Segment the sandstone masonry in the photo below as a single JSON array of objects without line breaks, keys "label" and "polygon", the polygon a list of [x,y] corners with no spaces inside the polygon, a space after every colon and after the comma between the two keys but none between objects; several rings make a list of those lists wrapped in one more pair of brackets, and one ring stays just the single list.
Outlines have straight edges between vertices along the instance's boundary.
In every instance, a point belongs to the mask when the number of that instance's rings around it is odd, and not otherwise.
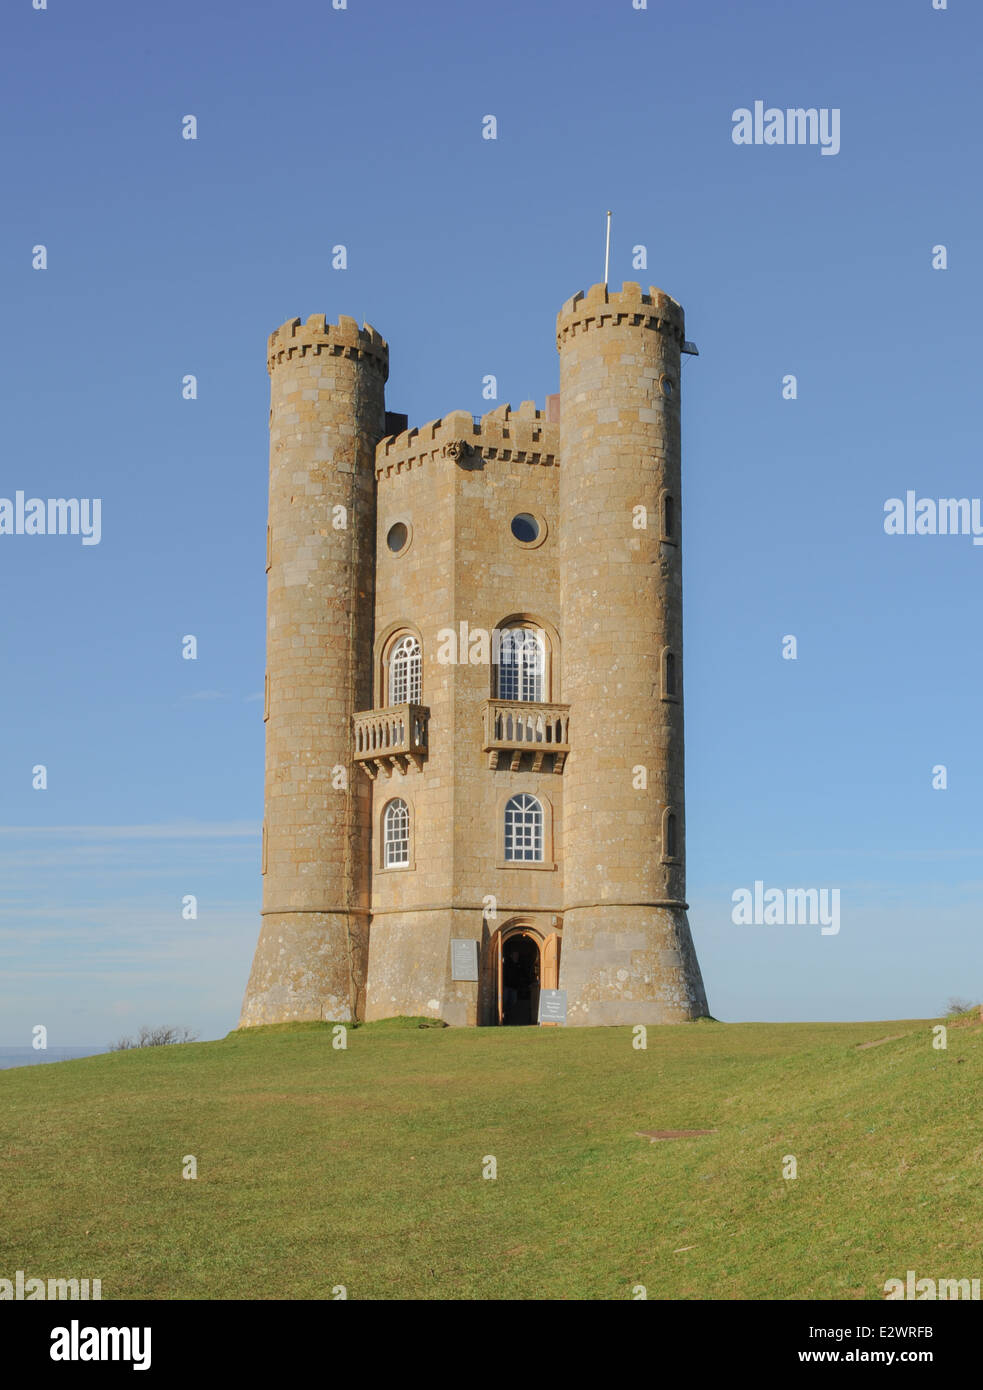
[{"label": "sandstone masonry", "polygon": [[[556,322],[562,384],[545,408],[501,406],[480,418],[459,411],[414,430],[385,413],[388,347],[375,330],[347,318],[290,320],[270,337],[271,413],[263,922],[240,1024],[428,1015],[459,1025],[535,1022],[538,988],[566,989],[569,1025],[677,1022],[708,1011],[686,916],[682,666],[680,411],[681,306],[659,290],[626,283],[618,293],[600,284],[566,302]],[[451,940],[477,942],[478,980],[452,979]]]}]

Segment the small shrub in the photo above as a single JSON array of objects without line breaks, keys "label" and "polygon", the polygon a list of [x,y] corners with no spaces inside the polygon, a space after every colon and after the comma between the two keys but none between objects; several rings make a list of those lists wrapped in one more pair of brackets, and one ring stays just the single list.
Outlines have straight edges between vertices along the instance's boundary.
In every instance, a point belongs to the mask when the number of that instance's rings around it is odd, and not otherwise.
[{"label": "small shrub", "polygon": [[978,1003],[959,996],[951,996],[947,1002],[945,1010],[945,1014],[948,1016],[960,1015],[971,1011],[978,1007]]},{"label": "small shrub", "polygon": [[119,1051],[147,1047],[172,1045],[197,1041],[199,1036],[186,1027],[160,1026],[153,1028],[142,1026],[136,1039],[125,1036],[110,1044],[109,1051]]}]

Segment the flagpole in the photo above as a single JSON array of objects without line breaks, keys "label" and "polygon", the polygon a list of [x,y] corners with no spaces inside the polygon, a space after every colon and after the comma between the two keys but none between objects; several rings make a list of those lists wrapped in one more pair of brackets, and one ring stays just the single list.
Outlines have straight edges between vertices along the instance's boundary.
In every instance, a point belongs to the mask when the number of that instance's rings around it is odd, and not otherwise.
[{"label": "flagpole", "polygon": [[608,284],[609,268],[610,234],[612,212],[608,210],[607,215],[606,242],[605,257],[604,280],[605,288]]}]

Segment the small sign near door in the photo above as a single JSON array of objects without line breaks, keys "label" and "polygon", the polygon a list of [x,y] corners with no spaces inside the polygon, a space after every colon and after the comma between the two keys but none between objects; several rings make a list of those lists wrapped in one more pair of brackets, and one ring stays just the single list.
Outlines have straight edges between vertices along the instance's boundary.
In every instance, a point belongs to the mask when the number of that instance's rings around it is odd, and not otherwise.
[{"label": "small sign near door", "polygon": [[452,981],[478,981],[478,942],[474,939],[451,939],[451,953]]},{"label": "small sign near door", "polygon": [[567,991],[558,989],[541,989],[539,999],[539,1024],[550,1023],[557,1024],[566,1022],[567,1010]]}]

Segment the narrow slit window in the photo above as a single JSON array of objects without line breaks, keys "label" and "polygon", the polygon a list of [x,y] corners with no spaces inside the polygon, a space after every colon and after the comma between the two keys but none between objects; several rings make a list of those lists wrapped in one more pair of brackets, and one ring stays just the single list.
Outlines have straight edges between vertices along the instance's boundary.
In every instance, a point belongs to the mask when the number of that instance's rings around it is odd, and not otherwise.
[{"label": "narrow slit window", "polygon": [[666,858],[673,859],[677,857],[677,824],[675,812],[668,812],[665,819],[665,843],[664,850]]},{"label": "narrow slit window", "polygon": [[675,654],[671,651],[667,651],[664,656],[664,695],[673,697],[677,696],[676,663]]}]

